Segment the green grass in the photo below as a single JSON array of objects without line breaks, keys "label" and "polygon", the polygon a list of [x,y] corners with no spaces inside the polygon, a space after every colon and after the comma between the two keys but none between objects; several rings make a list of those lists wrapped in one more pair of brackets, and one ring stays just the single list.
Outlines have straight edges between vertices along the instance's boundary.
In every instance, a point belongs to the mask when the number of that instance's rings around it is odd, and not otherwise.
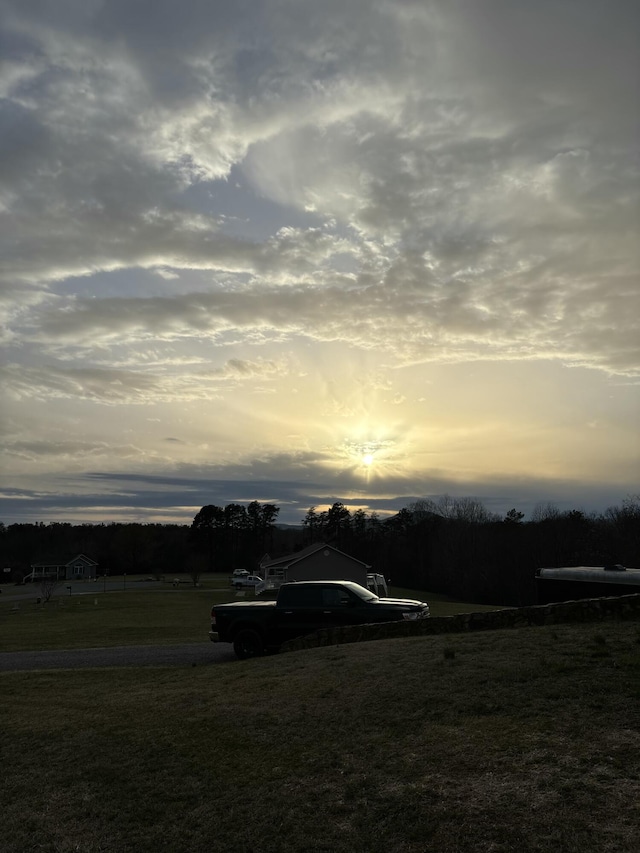
[{"label": "green grass", "polygon": [[448,596],[436,593],[414,590],[406,588],[390,587],[389,592],[390,597],[424,600],[428,602],[430,606],[430,611],[433,616],[451,616],[461,613],[489,611],[499,609],[499,605],[491,605],[477,604],[469,602],[462,602]]},{"label": "green grass", "polygon": [[[230,589],[227,575],[205,580],[199,589],[185,583],[175,588],[168,582],[160,589],[148,589],[132,586],[123,591],[102,593],[100,584],[86,586],[89,594],[68,596],[64,594],[56,596],[45,604],[14,597],[25,591],[23,587],[6,587],[0,601],[0,651],[65,649],[143,644],[161,644],[208,641],[209,615],[212,604],[236,599],[234,591]],[[444,615],[488,608],[409,590],[394,590],[392,594],[410,598],[423,597],[430,602],[433,615]],[[248,590],[245,600],[253,600],[253,593]]]},{"label": "green grass", "polygon": [[489,851],[529,853],[635,853],[640,835],[640,627],[636,622],[594,625],[566,625],[448,636],[420,637],[309,650],[243,662],[194,667],[0,673],[3,794],[1,853],[160,853],[409,853],[475,853]]},{"label": "green grass", "polygon": [[61,597],[40,605],[32,601],[21,601],[17,611],[12,610],[13,606],[3,601],[0,623],[0,650],[6,651],[95,647],[143,644],[207,641],[208,617],[213,600],[226,598],[224,594],[186,588],[174,590],[113,592],[84,596]]}]

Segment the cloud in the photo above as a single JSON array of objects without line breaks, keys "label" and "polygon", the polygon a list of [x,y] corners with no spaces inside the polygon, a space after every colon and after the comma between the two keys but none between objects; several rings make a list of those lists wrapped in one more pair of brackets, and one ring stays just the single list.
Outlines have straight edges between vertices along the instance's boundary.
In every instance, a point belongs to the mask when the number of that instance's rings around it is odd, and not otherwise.
[{"label": "cloud", "polygon": [[153,368],[147,372],[120,369],[67,367],[56,365],[28,368],[14,363],[0,368],[0,374],[7,397],[16,400],[29,398],[39,400],[62,399],[85,400],[107,405],[130,404],[136,405],[184,400],[213,400],[241,382],[260,380],[265,381],[288,374],[287,361],[232,359],[221,367],[197,369],[187,374]]},{"label": "cloud", "polygon": [[[488,3],[481,16],[459,4],[374,6],[364,25],[351,28],[358,10],[341,13],[339,28],[302,18],[286,3],[260,7],[270,38],[268,46],[234,14],[190,2],[178,29],[171,4],[156,8],[150,32],[141,26],[142,8],[113,3],[88,8],[75,24],[13,7],[14,69],[5,104],[5,240],[5,279],[36,283],[137,266],[164,270],[165,279],[185,268],[252,276],[259,296],[243,298],[254,324],[287,335],[292,319],[275,294],[269,311],[263,281],[300,288],[286,297],[299,307],[310,280],[314,299],[323,305],[359,303],[361,347],[375,329],[377,342],[392,306],[388,341],[397,341],[401,325],[408,340],[399,358],[527,357],[532,352],[615,372],[632,373],[638,366],[636,307],[637,166],[631,125],[629,36],[618,29],[634,13],[624,4],[616,4],[617,27],[594,6],[559,11],[549,32],[546,18],[518,4]],[[259,191],[279,203],[314,210],[337,223],[340,232],[286,227],[261,244],[224,234],[219,216],[190,208],[184,192],[190,187],[227,174],[236,163]],[[134,303],[98,301],[95,306],[69,304],[56,322],[47,319],[39,339],[96,313],[113,319],[113,334],[174,333],[158,300],[139,305],[149,320],[143,323]],[[206,305],[217,301],[206,294],[177,297],[173,305],[187,330],[217,329]],[[330,268],[336,256],[350,256],[360,276],[341,277]],[[602,40],[618,57],[613,64],[588,60]],[[342,324],[325,313],[323,338],[343,338]],[[237,298],[221,324],[247,323]],[[305,334],[318,323],[311,307],[296,326]],[[611,121],[618,130],[612,162]],[[224,34],[240,38],[235,52]]]},{"label": "cloud", "polygon": [[[293,402],[338,423],[393,409],[411,421],[424,415],[416,405],[437,366],[521,363],[578,367],[601,374],[600,397],[585,393],[583,422],[608,405],[611,377],[628,381],[625,422],[634,406],[640,362],[638,284],[638,5],[628,0],[567,0],[561,4],[495,0],[304,2],[97,0],[32,3],[4,0],[2,25],[3,73],[0,83],[0,296],[6,319],[0,338],[7,351],[3,376],[11,417],[27,426],[13,434],[15,458],[65,458],[64,443],[52,436],[48,454],[43,429],[75,430],[107,445],[104,406],[115,407],[131,431],[141,429],[137,408],[167,428],[140,436],[142,466],[159,459],[171,466],[204,441],[190,404],[206,409],[222,455],[275,454],[276,435],[305,434],[305,425]],[[225,425],[232,419],[251,424],[235,447]],[[504,392],[500,382],[485,375],[485,396]],[[128,441],[120,435],[114,459],[127,454]],[[215,400],[226,420],[215,424]],[[261,422],[269,439],[255,439]],[[85,460],[82,439],[75,458]]]},{"label": "cloud", "polygon": [[448,495],[454,497],[473,497],[482,502],[488,510],[503,517],[514,505],[530,519],[542,493],[562,511],[580,509],[587,512],[600,511],[603,507],[620,505],[625,496],[602,485],[528,479],[514,481],[497,479],[477,490],[465,491],[459,484],[444,477],[434,477],[428,481],[391,483],[387,492],[370,494],[349,484],[344,477],[340,481],[297,478],[260,480],[252,476],[232,478],[218,477],[213,471],[203,471],[197,480],[187,474],[160,476],[117,474],[96,471],[83,477],[59,479],[38,490],[28,488],[4,490],[0,493],[0,514],[12,524],[12,507],[20,506],[20,518],[29,521],[56,520],[61,517],[78,522],[90,520],[98,522],[106,516],[114,520],[189,524],[202,506],[209,504],[248,503],[253,499],[280,506],[279,523],[300,524],[307,510],[314,505],[319,511],[339,500],[352,509],[362,508],[369,513],[377,513],[382,520],[417,500]]},{"label": "cloud", "polygon": [[640,361],[634,307],[637,295],[630,277],[615,278],[592,274],[569,289],[564,275],[538,270],[538,288],[531,289],[527,283],[532,271],[524,270],[512,281],[488,279],[480,284],[462,274],[444,288],[435,280],[422,254],[406,253],[392,264],[381,282],[366,276],[356,281],[331,274],[303,285],[273,286],[258,284],[232,291],[198,292],[166,297],[85,299],[66,300],[62,312],[56,300],[30,312],[33,340],[46,347],[72,346],[87,352],[117,343],[124,335],[128,345],[185,339],[219,341],[232,331],[248,343],[290,340],[296,336],[383,351],[397,364],[499,359],[559,358],[566,363],[602,369],[615,373],[636,375]]}]

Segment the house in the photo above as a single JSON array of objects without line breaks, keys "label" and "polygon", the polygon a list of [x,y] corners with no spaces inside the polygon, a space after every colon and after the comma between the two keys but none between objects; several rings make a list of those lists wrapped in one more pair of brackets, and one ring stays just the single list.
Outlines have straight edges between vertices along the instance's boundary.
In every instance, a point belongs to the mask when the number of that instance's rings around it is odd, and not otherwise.
[{"label": "house", "polygon": [[316,543],[306,548],[289,555],[273,559],[266,555],[260,560],[259,573],[264,579],[263,583],[256,588],[256,593],[277,589],[282,583],[307,580],[352,580],[366,587],[368,573],[371,567],[365,563],[350,556],[330,545],[323,543]]},{"label": "house", "polygon": [[43,560],[31,564],[31,573],[25,579],[36,581],[47,578],[62,580],[93,579],[97,578],[97,562],[83,554],[79,554],[67,561]]}]

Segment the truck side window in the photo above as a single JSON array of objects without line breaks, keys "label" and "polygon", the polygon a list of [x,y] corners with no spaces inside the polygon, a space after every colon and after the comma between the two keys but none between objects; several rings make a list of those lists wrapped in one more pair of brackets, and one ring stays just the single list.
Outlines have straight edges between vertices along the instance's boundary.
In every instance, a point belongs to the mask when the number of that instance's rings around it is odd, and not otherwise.
[{"label": "truck side window", "polygon": [[334,587],[322,588],[322,604],[326,607],[348,607],[351,602],[351,597],[345,590]]},{"label": "truck side window", "polygon": [[313,607],[318,608],[322,606],[320,591],[317,587],[307,587],[302,590],[297,590],[297,592],[303,592],[298,599],[298,605],[304,607]]},{"label": "truck side window", "polygon": [[320,588],[314,586],[296,585],[292,585],[289,587],[282,587],[279,594],[279,599],[280,606],[293,607],[316,607],[318,608],[322,606],[322,600]]}]

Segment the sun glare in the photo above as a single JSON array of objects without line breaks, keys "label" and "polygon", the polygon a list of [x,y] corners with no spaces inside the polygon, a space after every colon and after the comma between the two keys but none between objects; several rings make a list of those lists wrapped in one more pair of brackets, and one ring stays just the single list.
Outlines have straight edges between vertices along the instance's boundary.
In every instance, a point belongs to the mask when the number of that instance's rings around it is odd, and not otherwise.
[{"label": "sun glare", "polygon": [[395,441],[391,439],[369,438],[363,440],[350,438],[344,441],[340,446],[338,454],[350,470],[359,472],[368,483],[373,476],[383,477],[390,472],[391,456]]}]

